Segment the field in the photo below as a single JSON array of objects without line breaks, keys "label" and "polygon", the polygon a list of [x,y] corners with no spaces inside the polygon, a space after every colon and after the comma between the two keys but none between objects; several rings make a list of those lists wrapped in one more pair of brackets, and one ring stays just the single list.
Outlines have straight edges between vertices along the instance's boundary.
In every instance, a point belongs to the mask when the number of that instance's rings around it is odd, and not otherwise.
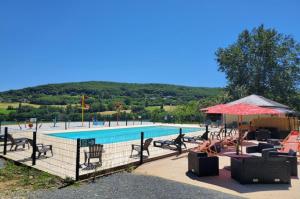
[{"label": "field", "polygon": [[[6,102],[0,102],[0,109],[6,109],[10,106],[14,108],[17,108],[19,105],[19,103],[17,102],[8,103]],[[28,103],[22,103],[23,106],[31,106],[37,108],[40,106],[40,105]]]},{"label": "field", "polygon": [[[163,107],[165,111],[169,112],[174,110],[177,106],[166,105]],[[144,108],[149,111],[154,111],[152,110],[158,109],[161,107],[159,106],[151,106]]]},{"label": "field", "polygon": [[[14,109],[19,107],[19,102],[0,102],[0,114],[2,114],[6,115],[10,113],[11,112],[15,112],[15,110],[7,110],[8,106],[9,107],[15,108]],[[42,105],[37,104],[27,103],[22,103],[22,106],[30,106],[36,108],[38,108]],[[49,106],[58,107],[66,107],[66,105],[51,105]]]},{"label": "field", "polygon": [[[105,111],[101,112],[98,112],[99,114],[104,115],[112,115],[118,112],[116,111]],[[121,112],[131,113],[131,110],[122,110]]]}]

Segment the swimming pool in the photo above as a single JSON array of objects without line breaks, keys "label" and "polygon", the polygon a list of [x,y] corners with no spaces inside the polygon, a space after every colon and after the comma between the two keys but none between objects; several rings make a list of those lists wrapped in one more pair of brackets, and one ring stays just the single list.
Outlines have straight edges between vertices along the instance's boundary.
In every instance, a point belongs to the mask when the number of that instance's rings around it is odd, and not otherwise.
[{"label": "swimming pool", "polygon": [[[97,143],[105,144],[122,142],[136,140],[140,139],[140,133],[144,131],[144,138],[152,138],[170,135],[179,134],[179,127],[165,126],[149,126],[145,127],[134,127],[128,128],[108,129],[100,130],[80,131],[64,133],[53,133],[47,135],[69,139],[74,139],[81,138],[79,139],[95,138]],[[182,133],[188,133],[205,130],[202,128],[186,128],[182,128]]]}]

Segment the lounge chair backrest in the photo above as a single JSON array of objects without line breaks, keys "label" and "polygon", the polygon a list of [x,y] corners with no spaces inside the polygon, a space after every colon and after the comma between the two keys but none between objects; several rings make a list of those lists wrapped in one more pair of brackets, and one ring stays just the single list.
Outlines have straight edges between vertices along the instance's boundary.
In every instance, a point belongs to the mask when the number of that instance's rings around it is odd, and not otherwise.
[{"label": "lounge chair backrest", "polygon": [[101,144],[96,144],[94,145],[89,146],[89,153],[91,158],[97,158],[99,157],[101,161],[103,149],[103,145]]},{"label": "lounge chair backrest", "polygon": [[182,138],[183,138],[185,134],[181,134],[181,137],[179,134],[178,137],[173,141],[176,143],[181,143],[182,142]]},{"label": "lounge chair backrest", "polygon": [[204,133],[201,137],[201,139],[208,140],[208,135],[209,131],[208,131],[204,132]]},{"label": "lounge chair backrest", "polygon": [[151,138],[147,139],[146,138],[144,145],[143,144],[143,149],[146,149],[144,150],[148,149],[148,148],[150,145],[153,139]]},{"label": "lounge chair backrest", "polygon": [[11,134],[7,134],[7,139],[13,144],[15,144],[15,141]]}]

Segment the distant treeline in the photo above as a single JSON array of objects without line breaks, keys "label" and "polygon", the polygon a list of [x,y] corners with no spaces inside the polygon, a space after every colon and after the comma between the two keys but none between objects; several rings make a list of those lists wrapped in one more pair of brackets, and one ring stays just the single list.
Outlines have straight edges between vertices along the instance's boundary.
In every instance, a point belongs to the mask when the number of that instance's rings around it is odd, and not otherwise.
[{"label": "distant treeline", "polygon": [[[88,96],[84,103],[89,104],[89,109],[85,113],[85,119],[96,118],[99,120],[116,120],[118,118],[122,120],[128,119],[136,119],[140,116],[144,119],[154,121],[183,122],[187,121],[192,122],[199,122],[203,117],[199,111],[199,107],[210,103],[221,93],[222,89],[218,88],[202,88],[161,84],[137,84],[104,82],[81,82],[79,83],[73,83],[53,84],[8,91],[0,93],[0,101],[5,102],[19,102],[19,107],[8,107],[9,111],[4,114],[0,115],[0,120],[15,121],[13,120],[22,121],[27,120],[30,118],[38,118],[45,121],[51,121],[55,118],[62,120],[81,121],[81,115],[80,100],[82,95]],[[164,105],[169,105],[176,106],[175,110],[169,111],[163,109]],[[110,115],[104,115],[99,113],[105,111],[118,111],[120,114],[115,113]],[[24,102],[39,105],[41,106],[29,106]],[[155,107],[148,110],[147,107]],[[123,110],[129,110],[127,113]]]},{"label": "distant treeline", "polygon": [[115,102],[120,101],[126,106],[155,106],[163,104],[167,104],[178,105],[186,103],[193,100],[198,100],[205,97],[218,95],[222,89],[220,88],[206,88],[181,86],[162,84],[139,84],[127,83],[99,82],[93,81],[91,82],[68,83],[56,84],[52,84],[26,88],[18,90],[12,90],[0,93],[0,101],[7,102],[29,102],[34,104],[47,105],[61,105],[78,104],[81,96],[84,95],[88,96],[87,103],[92,104],[92,106],[98,106],[99,111],[108,110],[112,110]]}]

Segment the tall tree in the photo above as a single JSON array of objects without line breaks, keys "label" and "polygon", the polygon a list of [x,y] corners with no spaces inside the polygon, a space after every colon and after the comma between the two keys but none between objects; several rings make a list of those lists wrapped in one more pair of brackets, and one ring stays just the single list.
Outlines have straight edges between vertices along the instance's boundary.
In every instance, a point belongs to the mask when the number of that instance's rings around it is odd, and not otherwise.
[{"label": "tall tree", "polygon": [[219,48],[216,52],[217,61],[219,66],[219,71],[224,72],[228,81],[227,90],[232,99],[236,99],[251,94],[257,94],[285,103],[295,103],[295,98],[299,84],[300,76],[300,44],[297,42],[290,36],[278,33],[275,29],[267,29],[262,25],[259,26],[251,31],[245,30],[239,35],[237,41],[226,48]]}]

